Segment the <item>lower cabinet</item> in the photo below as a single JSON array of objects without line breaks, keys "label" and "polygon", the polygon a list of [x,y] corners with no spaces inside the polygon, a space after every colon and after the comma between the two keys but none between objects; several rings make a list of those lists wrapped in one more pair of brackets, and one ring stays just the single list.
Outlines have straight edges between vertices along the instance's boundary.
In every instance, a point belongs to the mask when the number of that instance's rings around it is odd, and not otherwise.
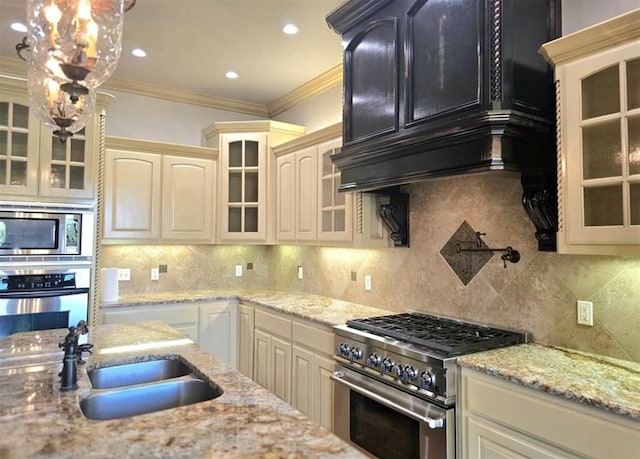
[{"label": "lower cabinet", "polygon": [[178,304],[154,304],[112,308],[103,310],[103,324],[124,323],[129,323],[153,320],[161,320],[182,333],[196,343],[198,343],[198,304],[191,304],[182,303]]},{"label": "lower cabinet", "polygon": [[237,350],[237,356],[238,370],[246,376],[253,379],[254,357],[254,307],[241,303],[238,305]]},{"label": "lower cabinet", "polygon": [[461,457],[476,458],[583,458],[587,457],[602,458],[637,458],[640,450],[640,427],[636,421],[595,408],[532,389],[469,369],[462,368],[461,393],[458,413],[461,433]]},{"label": "lower cabinet", "polygon": [[333,430],[333,388],[330,376],[334,370],[333,355],[333,336],[330,327],[297,319],[292,319],[286,315],[255,308],[254,352],[253,359],[253,377],[255,381],[327,429]]},{"label": "lower cabinet", "polygon": [[128,323],[153,320],[159,320],[164,322],[179,331],[201,347],[224,361],[232,367],[236,368],[237,330],[237,300],[223,300],[207,302],[189,302],[165,304],[150,304],[103,309],[103,324],[122,323]]},{"label": "lower cabinet", "polygon": [[230,366],[235,368],[237,360],[236,354],[237,350],[237,301],[218,301],[211,303],[207,302],[199,305],[198,328],[198,343],[201,348],[223,360]]}]

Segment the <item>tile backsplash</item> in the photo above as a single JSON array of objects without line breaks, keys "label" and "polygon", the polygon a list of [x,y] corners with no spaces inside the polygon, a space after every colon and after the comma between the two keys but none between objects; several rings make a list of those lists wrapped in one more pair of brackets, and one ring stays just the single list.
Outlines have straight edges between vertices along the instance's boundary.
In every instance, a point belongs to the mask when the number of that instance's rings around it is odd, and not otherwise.
[{"label": "tile backsplash", "polygon": [[[522,190],[518,178],[477,175],[409,185],[411,196],[411,248],[354,249],[294,246],[103,246],[102,267],[131,267],[131,281],[120,283],[120,294],[156,291],[219,287],[264,288],[309,292],[394,311],[417,310],[450,316],[491,325],[524,330],[530,333],[532,340],[640,362],[640,257],[578,256],[536,251],[535,229],[525,214],[520,203]],[[494,256],[464,285],[440,252],[452,236],[465,221],[476,231],[487,233],[481,238],[490,248],[511,246],[520,252],[521,260],[504,268],[500,256]],[[594,327],[577,325],[576,300],[593,301]],[[168,273],[160,275],[160,281],[150,281],[150,269],[161,264],[168,264]],[[372,291],[364,291],[364,275],[372,276]],[[235,277],[234,266],[243,264],[243,277]],[[296,274],[299,265],[304,267],[304,278],[299,280]],[[253,270],[246,271],[247,263],[253,263]]]}]

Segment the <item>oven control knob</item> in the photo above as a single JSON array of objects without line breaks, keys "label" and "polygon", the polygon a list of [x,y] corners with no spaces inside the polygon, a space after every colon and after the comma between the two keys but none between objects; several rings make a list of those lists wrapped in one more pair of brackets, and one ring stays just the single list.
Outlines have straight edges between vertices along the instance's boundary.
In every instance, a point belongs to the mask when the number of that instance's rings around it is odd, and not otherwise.
[{"label": "oven control knob", "polygon": [[404,376],[406,381],[411,381],[416,379],[418,375],[418,371],[416,369],[409,365],[407,365],[404,370]]},{"label": "oven control knob", "polygon": [[360,348],[353,346],[350,350],[350,354],[352,358],[352,359],[359,360],[363,358],[363,352]]},{"label": "oven control knob", "polygon": [[421,383],[423,388],[425,388],[431,386],[434,382],[434,377],[430,373],[426,371],[422,373],[421,378]]},{"label": "oven control knob", "polygon": [[404,373],[404,369],[402,365],[400,364],[398,364],[394,366],[394,370],[395,374],[398,378],[402,378]]},{"label": "oven control knob", "polygon": [[368,362],[371,367],[377,367],[380,365],[381,361],[380,357],[375,353],[372,353],[368,358]]},{"label": "oven control knob", "polygon": [[388,358],[384,358],[382,362],[382,369],[383,373],[388,372],[390,372],[395,365],[395,362],[392,360]]},{"label": "oven control knob", "polygon": [[343,343],[344,344],[340,344],[338,351],[339,355],[343,357],[349,357],[351,349],[348,345]]}]

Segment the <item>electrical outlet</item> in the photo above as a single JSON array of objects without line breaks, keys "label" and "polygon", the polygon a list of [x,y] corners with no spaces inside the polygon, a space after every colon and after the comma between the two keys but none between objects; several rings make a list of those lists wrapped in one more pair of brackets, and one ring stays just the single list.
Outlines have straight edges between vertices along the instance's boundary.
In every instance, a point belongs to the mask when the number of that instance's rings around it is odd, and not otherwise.
[{"label": "electrical outlet", "polygon": [[235,276],[237,277],[241,277],[242,275],[242,265],[236,265],[235,270]]},{"label": "electrical outlet", "polygon": [[577,301],[577,323],[582,325],[593,326],[593,303],[588,301]]},{"label": "electrical outlet", "polygon": [[159,280],[159,268],[152,268],[151,271],[151,280]]},{"label": "electrical outlet", "polygon": [[304,276],[303,267],[299,265],[298,267],[297,265],[297,276],[299,280],[302,280]]},{"label": "electrical outlet", "polygon": [[130,269],[126,268],[128,269],[118,269],[117,275],[118,279],[118,281],[129,281],[130,279]]},{"label": "electrical outlet", "polygon": [[372,289],[372,279],[370,275],[365,275],[365,290],[367,291],[371,291]]}]

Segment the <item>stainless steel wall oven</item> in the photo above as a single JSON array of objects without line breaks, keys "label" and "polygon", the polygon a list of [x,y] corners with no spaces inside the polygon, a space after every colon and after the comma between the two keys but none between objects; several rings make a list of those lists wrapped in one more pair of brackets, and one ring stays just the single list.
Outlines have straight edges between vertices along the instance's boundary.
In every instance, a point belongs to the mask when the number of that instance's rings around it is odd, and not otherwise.
[{"label": "stainless steel wall oven", "polygon": [[65,328],[76,325],[81,320],[87,321],[91,272],[91,268],[72,268],[53,267],[44,269],[0,269],[0,338],[19,332],[58,328]]}]

